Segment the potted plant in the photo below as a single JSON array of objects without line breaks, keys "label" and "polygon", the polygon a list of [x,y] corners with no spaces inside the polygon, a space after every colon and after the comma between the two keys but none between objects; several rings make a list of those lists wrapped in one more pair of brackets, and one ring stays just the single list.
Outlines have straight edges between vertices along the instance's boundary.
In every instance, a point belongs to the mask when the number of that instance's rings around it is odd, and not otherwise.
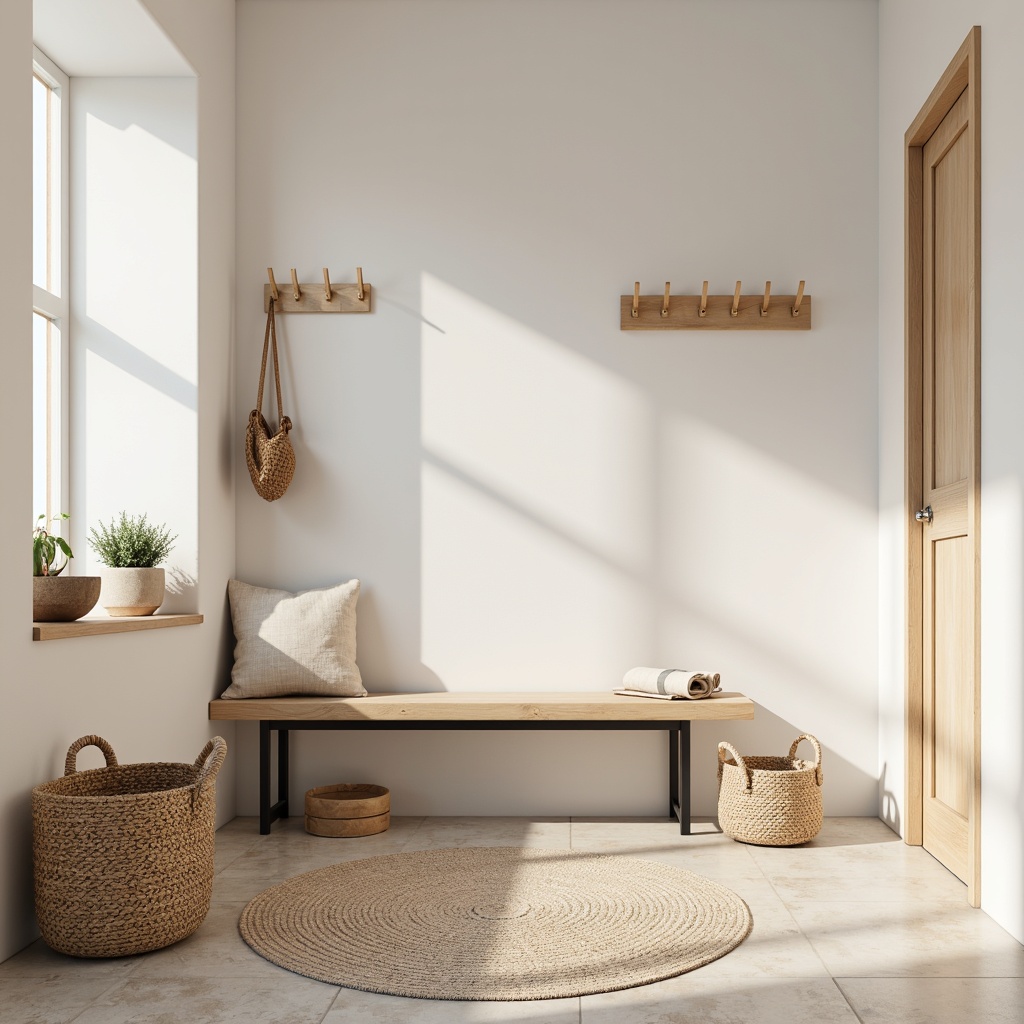
[{"label": "potted plant", "polygon": [[[73,555],[70,544],[58,534],[49,532],[45,514],[40,514],[33,532],[33,620],[39,622],[70,622],[82,617],[94,607],[99,597],[101,581],[99,577],[62,575]],[[52,521],[59,523],[70,518],[66,512],[52,517]],[[58,566],[57,562],[62,556],[64,561]]]},{"label": "potted plant", "polygon": [[137,616],[153,614],[163,602],[165,593],[165,573],[159,565],[171,551],[177,535],[172,536],[165,524],[157,526],[148,522],[146,515],[129,517],[123,510],[119,517],[90,530],[89,542],[102,563],[107,567],[102,573],[101,603],[110,616]]}]

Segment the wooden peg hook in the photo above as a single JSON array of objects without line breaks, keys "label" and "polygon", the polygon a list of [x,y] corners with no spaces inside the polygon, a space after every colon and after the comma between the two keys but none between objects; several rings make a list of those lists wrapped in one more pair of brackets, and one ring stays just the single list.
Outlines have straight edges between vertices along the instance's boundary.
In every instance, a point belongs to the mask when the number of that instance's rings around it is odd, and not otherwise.
[{"label": "wooden peg hook", "polygon": [[357,281],[357,297],[359,301],[363,301],[365,297],[363,280],[361,267],[356,267]]},{"label": "wooden peg hook", "polygon": [[799,284],[793,307],[791,312],[793,317],[798,317],[800,312],[800,307],[802,302],[805,285],[805,281],[801,280]]},{"label": "wooden peg hook", "polygon": [[741,281],[737,281],[736,284],[732,306],[730,312],[733,317],[738,316],[741,290]]},{"label": "wooden peg hook", "polygon": [[634,319],[639,317],[639,305],[640,285],[639,281],[635,282],[631,315]]},{"label": "wooden peg hook", "polygon": [[762,305],[760,311],[760,315],[765,318],[768,314],[771,289],[771,282],[766,280],[764,295]]},{"label": "wooden peg hook", "polygon": [[666,282],[664,294],[663,305],[661,312],[661,317],[668,317],[669,313],[670,289],[670,282]]},{"label": "wooden peg hook", "polygon": [[298,301],[301,297],[301,292],[297,277],[297,273],[295,267],[290,270],[293,293],[294,301]]},{"label": "wooden peg hook", "polygon": [[703,283],[701,299],[698,315],[702,318],[706,317],[707,313],[707,300],[709,283],[706,279]]},{"label": "wooden peg hook", "polygon": [[332,299],[332,292],[328,269],[324,266],[323,271],[325,294],[326,301],[330,303]]},{"label": "wooden peg hook", "polygon": [[272,268],[268,267],[267,269],[271,291],[271,294],[275,302],[280,302],[280,296]]}]

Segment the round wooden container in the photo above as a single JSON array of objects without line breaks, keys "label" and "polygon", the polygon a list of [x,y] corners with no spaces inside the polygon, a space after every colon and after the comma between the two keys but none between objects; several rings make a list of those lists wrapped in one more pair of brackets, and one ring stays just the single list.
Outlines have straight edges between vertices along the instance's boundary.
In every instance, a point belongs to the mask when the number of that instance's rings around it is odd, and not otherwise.
[{"label": "round wooden container", "polygon": [[354,837],[371,835],[387,830],[390,823],[390,791],[385,787],[369,784],[338,784],[310,789],[305,796],[305,829],[311,834],[328,837]]}]

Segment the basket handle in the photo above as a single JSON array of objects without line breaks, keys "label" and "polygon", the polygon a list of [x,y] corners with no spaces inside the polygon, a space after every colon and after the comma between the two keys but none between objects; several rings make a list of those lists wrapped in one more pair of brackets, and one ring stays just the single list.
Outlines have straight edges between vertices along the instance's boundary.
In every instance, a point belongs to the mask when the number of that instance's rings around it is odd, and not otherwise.
[{"label": "basket handle", "polygon": [[65,763],[65,777],[77,773],[76,761],[78,753],[87,746],[96,746],[102,751],[107,767],[117,766],[118,762],[112,747],[106,740],[96,735],[88,735],[80,738],[71,745],[67,753]]},{"label": "basket handle", "polygon": [[194,766],[200,770],[195,785],[198,790],[210,778],[215,778],[223,764],[227,754],[227,743],[221,736],[215,736],[206,744],[194,762]]},{"label": "basket handle", "polygon": [[822,750],[819,742],[816,737],[810,734],[803,734],[795,740],[791,746],[789,754],[790,760],[795,759],[796,751],[801,741],[806,740],[813,746],[816,755],[815,768],[815,777],[816,783],[820,788],[823,783],[822,758]]},{"label": "basket handle", "polygon": [[741,754],[729,743],[725,741],[721,741],[718,745],[718,751],[719,765],[718,769],[719,775],[719,779],[721,779],[724,763],[727,758],[724,755],[725,751],[731,754],[737,765],[743,772],[746,780],[746,784],[745,788],[746,792],[750,792],[752,787],[752,775]]}]

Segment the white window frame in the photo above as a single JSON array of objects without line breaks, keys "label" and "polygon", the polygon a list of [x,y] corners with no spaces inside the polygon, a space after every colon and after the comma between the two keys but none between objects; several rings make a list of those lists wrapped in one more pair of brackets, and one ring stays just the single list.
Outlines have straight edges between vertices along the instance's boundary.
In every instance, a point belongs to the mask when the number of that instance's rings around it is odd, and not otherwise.
[{"label": "white window frame", "polygon": [[51,396],[51,401],[56,408],[56,446],[58,467],[53,476],[57,486],[56,507],[48,510],[34,510],[33,515],[46,511],[53,515],[70,508],[69,421],[70,383],[69,361],[70,341],[70,260],[69,219],[70,79],[46,54],[33,46],[33,77],[38,76],[60,99],[60,125],[58,134],[60,187],[53,212],[59,225],[56,235],[59,247],[58,286],[55,292],[33,284],[33,312],[52,322],[59,329],[60,345],[55,354],[59,363],[56,369],[58,393]]}]

